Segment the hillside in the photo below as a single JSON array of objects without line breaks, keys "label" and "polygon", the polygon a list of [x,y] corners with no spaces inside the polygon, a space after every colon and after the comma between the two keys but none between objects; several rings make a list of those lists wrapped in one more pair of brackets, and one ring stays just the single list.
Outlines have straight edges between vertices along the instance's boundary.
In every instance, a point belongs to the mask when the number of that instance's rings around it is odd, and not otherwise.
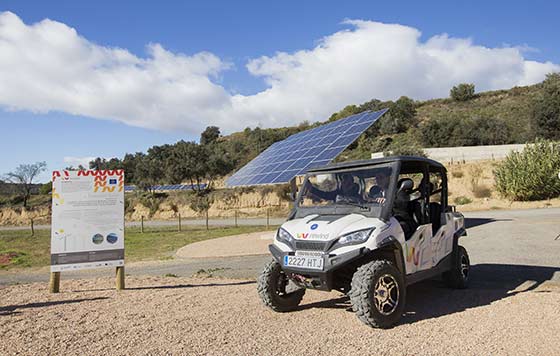
[{"label": "hillside", "polygon": [[[366,110],[390,109],[387,113],[336,159],[339,161],[369,158],[372,152],[389,151],[395,154],[423,154],[422,147],[468,146],[532,142],[537,137],[560,139],[560,98],[560,74],[549,75],[545,81],[536,85],[489,92],[474,93],[474,86],[462,85],[473,91],[463,99],[445,98],[418,102],[404,96],[397,100],[384,102],[374,99],[359,105],[349,105],[329,118],[328,123]],[[271,129],[252,128],[222,136],[218,127],[208,127],[201,135],[200,143],[180,141],[176,143],[150,147],[146,153],[127,154],[121,159],[106,160],[99,158],[89,163],[92,169],[114,169],[123,168],[127,173],[127,184],[134,184],[142,188],[158,184],[191,183],[216,180],[209,191],[198,194],[204,199],[208,196],[212,201],[209,206],[211,216],[228,216],[232,214],[229,205],[248,215],[263,215],[271,205],[282,215],[287,211],[289,204],[284,186],[258,188],[224,189],[222,177],[230,174],[244,165],[272,144],[293,134],[321,124],[304,122],[297,126]],[[180,211],[183,216],[199,216],[200,199],[190,193],[172,199],[139,190],[127,199],[127,213],[132,220],[143,214],[164,219]],[[463,198],[463,204],[469,205],[468,200],[473,201],[473,209],[484,206],[488,208],[508,206],[494,193],[492,168],[486,167],[487,187],[490,191],[483,197],[477,197],[467,191],[459,193],[461,184],[451,190]],[[0,200],[0,208],[7,208],[0,213],[6,222],[19,223],[19,218],[29,219],[22,210],[17,196],[4,194]],[[38,199],[34,205],[38,210],[36,219],[48,214],[48,199]],[[542,123],[534,119],[538,112],[543,110],[542,102],[546,95],[553,96],[544,106],[546,122]]]},{"label": "hillside", "polygon": [[441,118],[446,118],[450,116],[463,116],[489,118],[494,118],[502,120],[512,128],[519,130],[512,133],[510,138],[513,143],[524,143],[533,138],[530,125],[534,103],[542,92],[542,84],[523,87],[516,87],[509,90],[491,91],[477,94],[475,98],[466,102],[461,102],[450,99],[441,99],[419,102],[417,108],[417,115],[420,122]]}]

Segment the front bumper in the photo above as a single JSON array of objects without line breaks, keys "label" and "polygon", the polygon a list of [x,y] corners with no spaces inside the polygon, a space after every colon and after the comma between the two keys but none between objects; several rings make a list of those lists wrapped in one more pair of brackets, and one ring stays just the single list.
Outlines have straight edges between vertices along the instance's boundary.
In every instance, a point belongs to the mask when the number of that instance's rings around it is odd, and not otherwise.
[{"label": "front bumper", "polygon": [[300,278],[299,282],[307,288],[310,288],[329,291],[333,289],[333,283],[332,283],[334,271],[359,258],[365,255],[370,250],[364,247],[342,254],[337,255],[327,254],[323,255],[323,270],[321,271],[307,269],[303,268],[285,267],[283,263],[285,255],[294,256],[296,252],[286,252],[282,251],[273,244],[269,245],[269,250],[276,261],[282,266],[282,270],[287,273],[292,273],[298,275]]}]

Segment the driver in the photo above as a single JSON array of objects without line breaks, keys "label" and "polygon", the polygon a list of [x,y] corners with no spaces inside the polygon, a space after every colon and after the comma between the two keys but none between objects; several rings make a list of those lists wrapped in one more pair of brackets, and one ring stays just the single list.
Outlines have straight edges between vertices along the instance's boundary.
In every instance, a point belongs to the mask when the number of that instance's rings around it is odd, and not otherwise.
[{"label": "driver", "polygon": [[339,187],[335,190],[326,192],[319,189],[315,187],[308,181],[308,192],[322,199],[327,200],[336,201],[337,197],[349,198],[359,200],[359,185],[355,183],[352,174],[343,174],[341,177],[341,183]]}]

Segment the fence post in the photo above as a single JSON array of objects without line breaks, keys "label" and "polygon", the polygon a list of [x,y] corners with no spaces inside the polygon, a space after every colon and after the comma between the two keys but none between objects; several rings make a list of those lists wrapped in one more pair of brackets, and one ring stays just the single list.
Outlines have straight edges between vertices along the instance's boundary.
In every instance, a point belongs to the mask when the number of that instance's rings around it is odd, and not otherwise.
[{"label": "fence post", "polygon": [[125,288],[125,277],[124,266],[119,266],[117,267],[116,268],[116,290],[124,290]]},{"label": "fence post", "polygon": [[181,216],[182,215],[178,214],[178,229],[180,233],[182,229],[181,222]]},{"label": "fence post", "polygon": [[49,288],[49,292],[52,293],[59,293],[60,287],[60,272],[51,272],[50,275]]},{"label": "fence post", "polygon": [[209,209],[207,209],[205,213],[206,215],[206,230],[209,230]]},{"label": "fence post", "polygon": [[268,207],[266,211],[267,213],[267,217],[266,226],[268,230],[270,226],[270,210]]},{"label": "fence post", "polygon": [[34,221],[35,220],[31,219],[31,236],[34,236]]},{"label": "fence post", "polygon": [[144,216],[141,216],[141,233],[144,233]]}]

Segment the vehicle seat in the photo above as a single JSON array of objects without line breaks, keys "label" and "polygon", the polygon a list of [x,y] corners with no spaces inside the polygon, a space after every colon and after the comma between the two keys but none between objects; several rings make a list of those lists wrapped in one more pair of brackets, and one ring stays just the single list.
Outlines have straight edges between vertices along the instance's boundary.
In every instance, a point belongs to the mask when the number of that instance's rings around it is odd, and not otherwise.
[{"label": "vehicle seat", "polygon": [[441,214],[442,210],[441,208],[441,204],[434,202],[433,202],[429,204],[430,214],[430,216],[432,220],[432,229],[434,235],[437,231],[438,231],[441,226]]},{"label": "vehicle seat", "polygon": [[358,184],[357,183],[353,183],[352,186],[349,191],[349,195],[353,197],[357,197],[359,196],[359,192],[360,188]]},{"label": "vehicle seat", "polygon": [[397,185],[398,189],[394,204],[393,210],[393,214],[400,224],[402,228],[405,235],[405,239],[408,240],[412,235],[416,229],[418,225],[413,216],[413,205],[410,201],[410,196],[411,190],[405,190],[401,189],[403,182],[407,180],[413,183],[410,178],[403,178],[399,180]]}]

